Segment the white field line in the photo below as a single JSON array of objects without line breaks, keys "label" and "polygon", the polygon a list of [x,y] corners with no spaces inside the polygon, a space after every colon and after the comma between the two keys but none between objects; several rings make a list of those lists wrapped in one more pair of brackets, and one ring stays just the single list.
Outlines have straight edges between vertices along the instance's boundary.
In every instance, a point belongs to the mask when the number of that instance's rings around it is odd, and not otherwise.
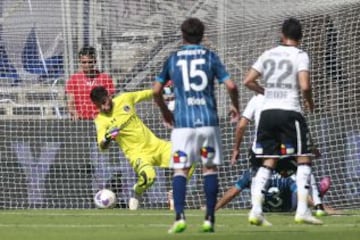
[{"label": "white field line", "polygon": [[[156,213],[157,212],[149,213],[142,213],[136,212],[132,213],[124,211],[112,212],[114,213],[107,211],[101,212],[101,210],[98,212],[91,213],[81,212],[81,209],[79,212],[59,213],[54,212],[50,213],[38,211],[30,212],[23,212],[19,211],[13,212],[0,212],[0,216],[3,215],[10,215],[31,216],[136,216],[134,217],[143,216],[172,216],[175,214],[171,212],[167,213],[160,213],[162,212]],[[245,213],[218,213],[215,215],[220,216],[246,216],[249,214]],[[202,216],[205,214],[203,213],[187,213],[186,216]]]},{"label": "white field line", "polygon": [[121,227],[126,228],[130,227],[143,228],[147,228],[151,227],[158,228],[164,228],[169,227],[169,224],[0,224],[0,228],[11,228],[15,227],[16,228],[117,228]]},{"label": "white field line", "polygon": [[[169,227],[169,224],[0,224],[0,228],[18,228],[16,229],[23,228],[85,228],[124,228],[150,228],[148,227],[157,228],[165,228]],[[331,225],[325,224],[320,227],[325,228],[330,227],[328,228],[339,227],[346,227],[351,228],[358,227],[358,224],[354,223],[355,224],[329,224]],[[291,228],[295,228],[294,231],[299,231],[299,224],[287,224],[286,227]],[[275,226],[267,228],[261,228],[253,227],[261,231],[267,231],[271,230],[273,233]],[[216,224],[217,228],[227,229],[228,228],[232,228],[231,226],[222,224]],[[195,229],[199,225],[189,225],[190,228],[194,227]],[[284,230],[277,230],[280,232],[284,232]],[[302,225],[305,226],[311,226],[309,225]]]},{"label": "white field line", "polygon": [[[166,213],[162,212],[150,212],[146,213],[142,212],[130,212],[126,210],[122,210],[114,212],[108,210],[104,211],[101,210],[92,212],[82,212],[82,210],[74,211],[66,213],[62,212],[43,212],[40,210],[28,211],[24,212],[20,210],[18,211],[0,211],[0,215],[9,215],[32,216],[130,216],[128,217],[135,216],[135,217],[142,216],[172,216],[175,214],[171,212]],[[243,212],[239,212],[233,211],[235,212],[217,212],[216,215],[224,217],[229,216],[248,216],[248,213]],[[347,216],[360,217],[360,214],[341,214],[339,215],[331,215],[331,217],[340,217]],[[204,212],[194,213],[188,212],[190,213],[186,213],[186,216],[203,216]],[[286,216],[292,216],[291,213],[282,214],[284,213],[278,213],[278,214]],[[269,213],[270,216],[277,213]]]}]

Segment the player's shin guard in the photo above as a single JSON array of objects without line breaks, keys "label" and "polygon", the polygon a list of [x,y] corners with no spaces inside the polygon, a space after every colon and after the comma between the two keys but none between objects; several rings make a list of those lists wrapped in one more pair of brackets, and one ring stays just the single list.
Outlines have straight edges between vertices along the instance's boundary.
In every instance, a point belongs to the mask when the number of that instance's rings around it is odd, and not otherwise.
[{"label": "player's shin guard", "polygon": [[218,175],[216,171],[215,173],[207,174],[204,175],[204,190],[206,198],[206,211],[205,220],[210,221],[212,225],[214,224],[215,220],[215,208],[217,199],[218,189]]},{"label": "player's shin guard", "polygon": [[297,187],[298,201],[296,213],[298,215],[305,215],[308,210],[308,202],[307,202],[309,191],[309,184],[311,171],[311,167],[310,166],[305,164],[300,164],[297,169],[296,180]]},{"label": "player's shin guard", "polygon": [[263,166],[258,169],[258,170],[255,177],[254,176],[253,181],[251,189],[251,195],[252,207],[251,212],[256,215],[261,215],[263,211],[262,210],[263,197],[264,195],[263,193],[265,190],[266,185],[271,175],[271,169]]},{"label": "player's shin guard", "polygon": [[176,215],[176,221],[177,221],[181,219],[185,219],[184,212],[185,201],[186,193],[186,187],[187,179],[185,175],[179,174],[175,174],[173,178],[173,192],[174,204]]}]

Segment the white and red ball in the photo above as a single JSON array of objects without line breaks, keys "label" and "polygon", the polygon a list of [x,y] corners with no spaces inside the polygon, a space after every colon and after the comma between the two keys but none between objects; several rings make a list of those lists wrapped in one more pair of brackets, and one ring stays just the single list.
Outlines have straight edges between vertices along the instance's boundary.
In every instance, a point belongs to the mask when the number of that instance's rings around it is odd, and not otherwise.
[{"label": "white and red ball", "polygon": [[101,209],[107,208],[111,208],[115,206],[116,202],[116,196],[114,192],[108,189],[103,189],[101,190],[100,190],[95,194],[94,199],[95,206],[98,208],[103,208]]}]

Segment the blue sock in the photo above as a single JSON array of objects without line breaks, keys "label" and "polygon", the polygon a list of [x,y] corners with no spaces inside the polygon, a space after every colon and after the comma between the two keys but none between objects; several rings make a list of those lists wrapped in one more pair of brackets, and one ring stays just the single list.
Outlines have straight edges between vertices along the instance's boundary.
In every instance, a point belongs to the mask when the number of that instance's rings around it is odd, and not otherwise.
[{"label": "blue sock", "polygon": [[173,177],[173,190],[174,206],[176,214],[176,220],[185,219],[184,210],[185,204],[186,190],[186,186],[187,180],[185,176],[179,175],[177,175]]},{"label": "blue sock", "polygon": [[212,223],[216,222],[215,221],[215,208],[217,200],[218,188],[218,176],[219,175],[215,174],[204,175],[204,188],[206,199],[206,211],[205,220],[208,220]]}]

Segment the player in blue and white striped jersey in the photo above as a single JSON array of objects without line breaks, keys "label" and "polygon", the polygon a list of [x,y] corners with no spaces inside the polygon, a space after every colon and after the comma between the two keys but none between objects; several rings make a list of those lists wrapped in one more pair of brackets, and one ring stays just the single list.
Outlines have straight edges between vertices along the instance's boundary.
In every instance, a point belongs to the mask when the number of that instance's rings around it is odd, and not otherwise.
[{"label": "player in blue and white striped jersey", "polygon": [[[216,100],[214,92],[216,78],[220,84],[224,83],[229,89],[236,88],[235,84],[230,80],[230,76],[216,53],[213,52],[201,45],[197,44],[186,44],[177,51],[170,55],[165,64],[162,71],[156,79],[159,87],[165,85],[169,79],[172,79],[174,89],[175,102],[174,115],[174,128],[192,128],[208,126],[219,126]],[[232,98],[237,105],[235,91],[231,90]],[[164,117],[166,121],[167,116]]]},{"label": "player in blue and white striped jersey", "polygon": [[[173,193],[176,216],[173,226],[169,229],[169,233],[176,233],[184,231],[186,227],[184,211],[186,191],[186,179],[191,165],[195,162],[202,162],[207,210],[202,228],[204,232],[214,232],[215,210],[218,190],[217,166],[222,163],[222,151],[217,106],[214,92],[216,80],[220,84],[224,84],[228,91],[231,102],[230,111],[232,120],[237,121],[239,117],[238,92],[236,84],[231,80],[229,75],[217,54],[201,45],[205,29],[204,25],[198,18],[189,18],[182,23],[181,27],[183,46],[168,57],[161,72],[157,77],[153,87],[155,100],[159,106],[165,122],[168,126],[174,126],[171,135],[171,141],[173,145],[173,156],[170,164],[174,170],[173,185]],[[174,88],[175,108],[172,114],[165,103],[162,94],[164,86],[170,78],[173,82]]]}]

